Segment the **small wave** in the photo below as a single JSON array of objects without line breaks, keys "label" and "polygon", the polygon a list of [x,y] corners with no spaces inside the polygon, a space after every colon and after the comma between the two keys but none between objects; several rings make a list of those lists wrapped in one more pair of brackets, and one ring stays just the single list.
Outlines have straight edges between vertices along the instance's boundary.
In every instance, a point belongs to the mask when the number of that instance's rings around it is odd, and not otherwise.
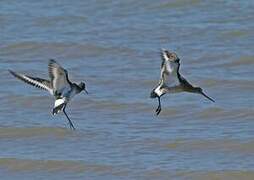
[{"label": "small wave", "polygon": [[254,63],[254,56],[243,56],[238,59],[229,63],[223,64],[224,67],[233,67],[242,66],[246,66],[253,65]]},{"label": "small wave", "polygon": [[0,161],[0,166],[12,171],[57,171],[78,172],[84,172],[88,171],[97,172],[111,172],[113,168],[111,166],[103,165],[90,164],[86,164],[80,161],[66,160],[34,160],[26,159],[6,158],[1,158]]},{"label": "small wave", "polygon": [[238,79],[208,79],[208,78],[203,80],[203,85],[205,85],[207,87],[223,87],[224,89],[227,88],[231,88],[245,90],[243,89],[250,90],[254,90],[253,81],[254,80]]},{"label": "small wave", "polygon": [[5,128],[0,128],[0,138],[14,138],[12,139],[21,138],[27,138],[36,137],[51,136],[58,137],[60,138],[71,134],[72,132],[65,128],[42,127],[36,128],[11,128],[7,127]]},{"label": "small wave", "polygon": [[215,171],[180,171],[172,172],[164,170],[156,169],[150,171],[145,173],[144,177],[145,177],[148,179],[181,179],[198,180],[202,180],[204,179],[209,180],[213,180],[236,179],[241,179],[250,180],[254,179],[254,172],[252,171],[231,170]]},{"label": "small wave", "polygon": [[116,101],[102,101],[98,102],[93,102],[93,108],[98,109],[106,109],[115,110],[119,110],[124,109],[128,107],[128,104],[115,102]]},{"label": "small wave", "polygon": [[[227,121],[237,121],[241,120],[242,121],[251,119],[254,115],[254,113],[252,109],[250,108],[246,108],[230,109],[226,109],[219,107],[210,107],[206,108],[201,110],[202,111],[196,112],[193,115],[194,118],[205,120],[210,122],[211,123],[216,121],[214,120],[219,120],[220,122],[224,120]],[[208,120],[213,120],[211,121]]]},{"label": "small wave", "polygon": [[173,142],[166,144],[165,147],[172,149],[176,149],[184,151],[202,150],[203,151],[222,151],[244,153],[254,153],[254,142],[252,141],[248,141],[242,142],[241,140],[231,139],[212,139],[210,140],[177,140]]},{"label": "small wave", "polygon": [[[252,180],[254,177],[254,172],[252,171],[245,171],[235,170],[237,171],[231,170],[233,171],[227,170],[222,170],[224,171],[219,171],[199,172],[185,172],[179,173],[179,176],[185,177],[187,179],[191,179],[195,180],[200,179],[200,180],[205,179],[217,179],[221,180],[226,179],[239,179]],[[176,178],[178,176],[177,174]]]},{"label": "small wave", "polygon": [[236,38],[246,36],[249,34],[245,31],[237,30],[233,30],[231,31],[223,32],[222,37],[224,38],[228,38],[226,39],[231,38]]},{"label": "small wave", "polygon": [[229,112],[221,108],[217,107],[210,107],[208,108],[207,108],[198,113],[197,117],[198,116],[201,119],[208,119],[212,118],[213,119],[217,117],[219,118],[223,118],[221,117],[228,119],[230,117],[234,117],[234,115],[238,115],[234,113],[234,110],[233,112],[231,111]]},{"label": "small wave", "polygon": [[201,0],[174,0],[176,1],[171,1],[166,3],[162,3],[158,8],[167,8],[165,9],[172,8],[180,8],[188,6],[194,6],[202,2]]},{"label": "small wave", "polygon": [[35,26],[45,27],[56,26],[58,24],[65,23],[69,25],[81,24],[86,22],[87,18],[83,16],[70,15],[68,16],[62,16],[46,17],[41,17],[37,18],[35,22]]},{"label": "small wave", "polygon": [[[85,56],[92,56],[92,57],[100,55],[110,55],[115,54],[124,55],[134,53],[138,53],[133,49],[129,48],[117,47],[111,47],[100,45],[89,43],[90,44],[85,44],[69,42],[43,42],[29,41],[25,41],[23,42],[13,43],[2,47],[2,55],[13,56],[19,55],[21,54],[25,57],[29,56],[27,57],[35,56],[38,54],[42,54],[46,53],[49,57],[49,58],[53,58],[57,56],[61,56],[60,57],[64,54],[66,55],[66,58],[82,58]],[[32,62],[35,60],[33,59],[31,60],[21,60],[24,62]],[[9,58],[6,62],[10,62]]]},{"label": "small wave", "polygon": [[243,66],[252,66],[254,63],[254,56],[241,56],[241,57],[237,59],[233,59],[229,61],[220,62],[216,63],[218,64],[210,65],[217,68],[226,68],[224,69],[231,68],[236,68],[240,67],[239,68]]}]

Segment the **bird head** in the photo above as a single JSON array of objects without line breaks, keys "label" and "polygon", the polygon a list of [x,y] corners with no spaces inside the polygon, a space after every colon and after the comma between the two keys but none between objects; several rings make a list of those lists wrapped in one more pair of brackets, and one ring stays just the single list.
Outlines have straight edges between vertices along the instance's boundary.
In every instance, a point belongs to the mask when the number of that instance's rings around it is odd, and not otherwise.
[{"label": "bird head", "polygon": [[173,52],[169,52],[168,50],[162,49],[161,54],[162,60],[163,58],[162,65],[165,65],[166,69],[170,72],[177,72],[179,70],[180,64],[180,60],[177,55],[177,54]]},{"label": "bird head", "polygon": [[169,52],[168,50],[162,49],[162,57],[166,60],[172,63],[180,64],[178,63],[180,63],[180,59],[178,58],[177,54],[173,52]]}]

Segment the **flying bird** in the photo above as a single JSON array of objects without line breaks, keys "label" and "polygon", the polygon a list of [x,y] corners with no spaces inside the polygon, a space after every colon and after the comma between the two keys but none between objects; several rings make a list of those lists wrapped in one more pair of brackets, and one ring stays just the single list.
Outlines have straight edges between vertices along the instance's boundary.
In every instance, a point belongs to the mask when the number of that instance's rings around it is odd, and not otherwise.
[{"label": "flying bird", "polygon": [[156,112],[158,116],[161,111],[161,97],[167,93],[175,93],[186,92],[199,94],[203,96],[213,102],[215,102],[212,98],[208,96],[203,92],[202,88],[193,86],[181,75],[179,71],[180,67],[180,60],[175,52],[170,52],[167,50],[162,49],[161,52],[161,56],[162,60],[160,78],[159,83],[152,91],[150,95],[151,98],[157,98],[159,103]]},{"label": "flying bird", "polygon": [[84,91],[88,94],[85,83],[83,82],[82,82],[78,84],[71,82],[68,77],[68,72],[55,61],[56,60],[51,59],[48,64],[48,68],[49,76],[50,80],[43,79],[41,78],[33,77],[19,73],[9,70],[10,73],[15,77],[21,80],[26,83],[41,89],[46,90],[52,95],[55,97],[55,101],[54,106],[52,113],[53,115],[57,114],[62,111],[65,115],[68,120],[71,129],[75,130],[75,128],[72,122],[68,116],[65,110],[68,103],[75,95],[80,93],[80,92]]}]

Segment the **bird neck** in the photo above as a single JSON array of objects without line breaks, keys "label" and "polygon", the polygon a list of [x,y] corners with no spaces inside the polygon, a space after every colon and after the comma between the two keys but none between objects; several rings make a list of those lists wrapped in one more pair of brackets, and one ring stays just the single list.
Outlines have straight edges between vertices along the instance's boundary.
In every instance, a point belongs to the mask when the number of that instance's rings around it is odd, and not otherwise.
[{"label": "bird neck", "polygon": [[72,84],[74,84],[76,93],[79,93],[83,90],[78,84],[74,83]]},{"label": "bird neck", "polygon": [[76,93],[79,93],[83,90],[79,87],[80,86],[75,83],[73,83],[72,86],[74,90]]}]

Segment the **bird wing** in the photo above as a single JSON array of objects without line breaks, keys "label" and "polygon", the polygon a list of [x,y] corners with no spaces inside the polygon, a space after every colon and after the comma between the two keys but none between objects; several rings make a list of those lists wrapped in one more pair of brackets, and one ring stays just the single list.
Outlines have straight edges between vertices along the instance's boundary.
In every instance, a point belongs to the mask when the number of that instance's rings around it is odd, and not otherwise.
[{"label": "bird wing", "polygon": [[[182,86],[185,91],[194,92],[193,91],[193,89],[200,88],[200,91],[196,91],[196,93],[203,95],[203,96],[213,102],[215,102],[214,99],[213,99],[203,92],[202,88],[198,87],[192,87],[194,86],[190,84],[184,77],[179,74],[179,78],[182,85],[183,83],[183,86]],[[191,91],[190,90],[191,88]]]},{"label": "bird wing", "polygon": [[62,67],[54,60],[50,59],[52,60],[49,60],[48,68],[50,79],[51,77],[51,81],[54,93],[55,94],[56,92],[61,94],[65,91],[69,91],[71,88],[71,83],[68,78],[68,74],[67,70],[66,70]]},{"label": "bird wing", "polygon": [[176,86],[178,86],[180,84],[179,79],[177,75],[177,73],[180,67],[180,64],[174,63],[174,64],[169,62],[167,59],[166,55],[163,53],[166,53],[162,51],[161,54],[162,62],[161,66],[161,70],[160,81],[164,82],[162,83],[169,87]]},{"label": "bird wing", "polygon": [[193,88],[192,84],[189,83],[183,76],[178,73],[178,78],[181,83],[182,84],[187,87],[189,87]]},{"label": "bird wing", "polygon": [[39,88],[46,90],[50,92],[50,94],[53,94],[53,90],[50,82],[51,81],[43,79],[29,76],[23,74],[17,73],[13,71],[9,70],[9,71],[12,75],[18,79],[19,79],[26,83],[36,87]]}]

